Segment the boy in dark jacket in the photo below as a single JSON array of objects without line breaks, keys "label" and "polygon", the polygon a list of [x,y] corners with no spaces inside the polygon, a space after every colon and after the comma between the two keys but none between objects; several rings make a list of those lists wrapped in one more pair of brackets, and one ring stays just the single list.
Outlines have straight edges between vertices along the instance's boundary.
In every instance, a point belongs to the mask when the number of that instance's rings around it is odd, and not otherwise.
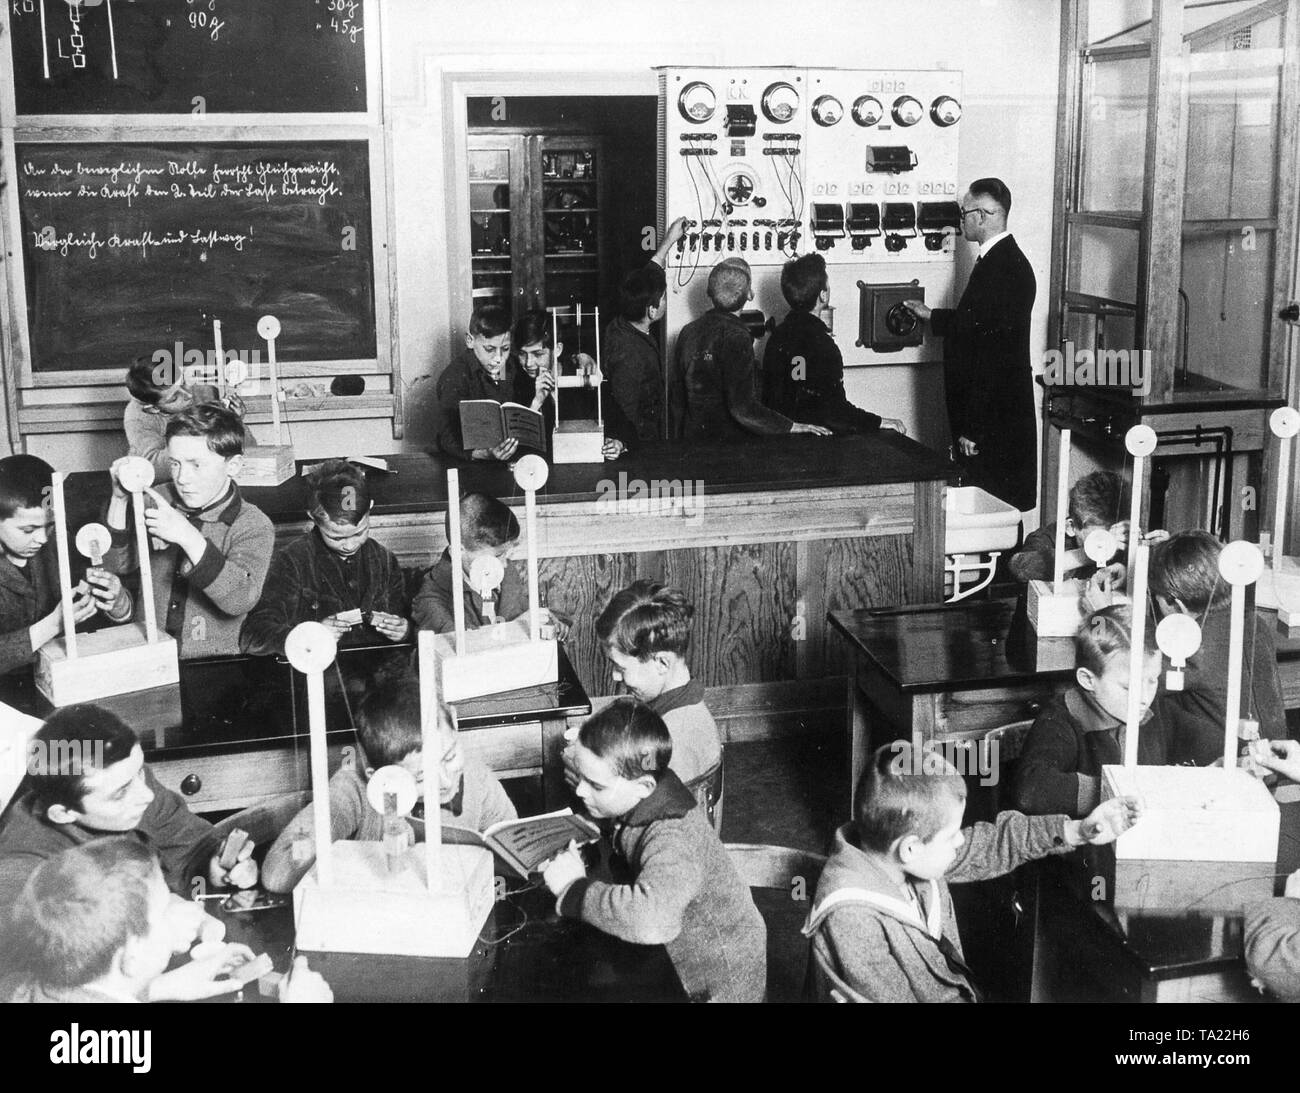
[{"label": "boy in dark jacket", "polygon": [[498,305],[490,304],[477,307],[472,314],[466,339],[467,353],[446,368],[436,383],[437,414],[436,435],[438,448],[446,455],[460,459],[508,461],[516,455],[519,445],[516,439],[509,437],[495,448],[468,450],[464,447],[460,415],[460,403],[465,400],[493,400],[499,403],[517,401],[518,386],[511,360],[511,317],[509,311]]},{"label": "boy in dark jacket", "polygon": [[617,937],[639,944],[664,944],[689,997],[704,1001],[763,1001],[766,978],[766,931],[749,891],[697,803],[668,766],[672,751],[671,737],[661,718],[632,698],[620,698],[583,724],[571,755],[579,776],[577,794],[594,818],[610,823],[615,884],[588,878],[580,853],[572,847],[551,861],[542,874],[562,916],[580,918]]},{"label": "boy in dark jacket", "polygon": [[363,472],[343,460],[330,460],[309,477],[307,510],[315,528],[274,554],[260,601],[243,622],[239,647],[244,654],[283,655],[285,638],[295,626],[304,621],[322,621],[343,645],[373,644],[380,639],[400,643],[411,634],[404,577],[396,556],[369,536],[371,500]]},{"label": "boy in dark jacket", "polygon": [[781,291],[791,310],[769,338],[763,361],[763,404],[795,420],[811,422],[831,429],[836,434],[871,433],[883,428],[906,432],[899,419],[886,419],[850,404],[844,389],[842,355],[825,323],[813,310],[829,301],[829,281],[824,256],[814,252],[784,263],[781,276]]},{"label": "boy in dark jacket", "polygon": [[855,820],[837,832],[804,933],[810,937],[823,990],[846,1000],[889,1002],[971,1002],[981,998],[964,961],[948,883],[984,880],[1010,872],[1022,863],[1083,845],[1111,842],[1135,821],[1138,805],[1134,799],[1112,798],[1081,822],[1062,815],[1033,817],[1003,811],[994,822],[961,829],[966,793],[964,781],[943,757],[900,741],[880,747],[864,770],[855,797]]},{"label": "boy in dark jacket", "polygon": [[[1099,609],[1083,621],[1075,637],[1076,661],[1076,685],[1053,699],[1036,720],[1027,737],[1017,764],[1014,798],[1018,807],[1027,814],[1063,813],[1076,818],[1087,815],[1100,803],[1102,766],[1123,763],[1122,735],[1126,721],[1130,676],[1131,607],[1126,604]],[[1139,764],[1160,766],[1166,762],[1167,741],[1162,721],[1150,711],[1159,684],[1161,658],[1151,626],[1145,631],[1145,666],[1140,707]]]},{"label": "boy in dark jacket", "polygon": [[[1116,538],[1117,557],[1122,559],[1127,546],[1128,520],[1121,520],[1123,483],[1119,475],[1106,471],[1095,471],[1081,478],[1070,487],[1065,535],[1065,577],[1088,578],[1096,571],[1096,565],[1083,554],[1083,545],[1090,532],[1108,529]],[[1054,579],[1056,525],[1055,521],[1028,534],[1021,549],[1011,557],[1009,564],[1012,575],[1021,582]]]},{"label": "boy in dark jacket", "polygon": [[[1244,922],[1244,943],[1247,968],[1258,983],[1272,995],[1285,1001],[1300,1002],[1300,870],[1288,876],[1283,896],[1265,900],[1247,910]],[[1300,782],[1300,742],[1292,740],[1257,741],[1252,748],[1253,758],[1262,767],[1280,774],[1294,782]]]},{"label": "boy in dark jacket", "polygon": [[[1223,755],[1226,712],[1231,588],[1219,575],[1218,562],[1223,544],[1205,531],[1195,530],[1177,533],[1154,548],[1150,563],[1150,591],[1162,614],[1177,612],[1192,616],[1201,627],[1201,646],[1188,660],[1184,690],[1159,694],[1155,703],[1170,732],[1170,762],[1209,765]],[[1242,665],[1242,710],[1233,712],[1257,720],[1262,739],[1284,739],[1288,736],[1278,668],[1276,647],[1270,627],[1257,616],[1247,616]]]}]

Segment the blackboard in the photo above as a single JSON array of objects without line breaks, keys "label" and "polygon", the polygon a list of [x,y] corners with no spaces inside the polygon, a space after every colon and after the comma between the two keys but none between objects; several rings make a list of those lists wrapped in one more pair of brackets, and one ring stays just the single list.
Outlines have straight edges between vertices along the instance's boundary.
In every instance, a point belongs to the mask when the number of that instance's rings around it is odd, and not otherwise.
[{"label": "blackboard", "polygon": [[221,319],[226,351],[266,350],[255,329],[258,317],[273,313],[283,325],[276,356],[282,361],[376,359],[376,338],[368,141],[285,141],[244,143],[16,143],[16,163],[32,372],[43,373],[85,369],[123,369],[136,357],[181,345],[206,351],[212,348],[212,319]]},{"label": "blackboard", "polygon": [[363,0],[79,0],[6,0],[18,115],[358,112],[367,110]]}]

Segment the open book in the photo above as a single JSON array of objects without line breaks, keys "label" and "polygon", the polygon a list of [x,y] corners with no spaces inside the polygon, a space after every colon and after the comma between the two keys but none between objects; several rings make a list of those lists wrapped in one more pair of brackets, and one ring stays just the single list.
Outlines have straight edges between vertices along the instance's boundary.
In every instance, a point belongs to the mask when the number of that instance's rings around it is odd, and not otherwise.
[{"label": "open book", "polygon": [[525,880],[543,864],[575,842],[580,846],[599,840],[599,828],[589,819],[574,814],[570,808],[555,812],[494,824],[480,835],[470,830],[443,826],[443,843],[478,845],[491,850],[520,877]]},{"label": "open book", "polygon": [[500,403],[490,400],[461,400],[460,409],[463,447],[468,450],[494,448],[510,437],[517,439],[520,445],[546,453],[545,425],[542,413],[516,403]]}]

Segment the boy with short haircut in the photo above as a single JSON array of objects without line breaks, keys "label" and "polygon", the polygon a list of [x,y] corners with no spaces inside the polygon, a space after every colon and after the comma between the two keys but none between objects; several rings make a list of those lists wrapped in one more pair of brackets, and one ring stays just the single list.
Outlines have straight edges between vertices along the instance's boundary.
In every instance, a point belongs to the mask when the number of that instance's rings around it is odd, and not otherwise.
[{"label": "boy with short haircut", "polygon": [[196,871],[215,888],[229,883],[242,888],[256,884],[258,875],[251,841],[245,844],[234,867],[221,867],[219,852],[211,851],[213,825],[191,813],[181,797],[160,785],[146,764],[137,735],[112,712],[90,704],[63,707],[47,718],[27,751],[42,761],[28,770],[25,794],[11,803],[0,822],[0,909],[13,901],[36,866],[65,849],[114,833],[139,832],[159,854],[166,879],[173,891],[187,896]]},{"label": "boy with short haircut", "polygon": [[795,420],[812,422],[829,428],[836,434],[873,433],[883,428],[906,433],[900,419],[885,419],[850,404],[844,388],[842,355],[824,321],[813,310],[829,303],[829,280],[824,256],[812,252],[784,263],[781,275],[781,291],[790,309],[785,319],[775,328],[765,350],[763,362],[763,404]]},{"label": "boy with short haircut", "polygon": [[964,958],[948,884],[997,878],[1028,861],[1085,845],[1111,842],[1134,822],[1139,807],[1134,799],[1112,798],[1080,822],[1061,815],[1029,817],[1017,812],[1001,812],[995,821],[961,829],[967,789],[959,773],[938,753],[921,751],[905,741],[878,748],[864,770],[855,794],[855,820],[837,831],[804,932],[812,939],[814,957],[823,987],[845,999],[882,1002],[971,1002],[981,998]]},{"label": "boy with short haircut", "polygon": [[518,453],[517,439],[508,438],[494,448],[469,450],[464,447],[460,416],[460,403],[465,400],[491,399],[499,403],[515,401],[518,388],[511,359],[511,316],[507,309],[495,304],[477,306],[471,317],[466,338],[467,353],[444,370],[436,384],[437,413],[436,434],[438,448],[447,455],[460,459],[509,461]]},{"label": "boy with short haircut", "polygon": [[[223,405],[216,387],[203,384],[186,386],[184,368],[180,365],[159,364],[146,357],[138,357],[127,370],[125,384],[130,397],[124,411],[123,426],[128,444],[128,455],[147,458],[154,467],[156,483],[169,481],[172,473],[166,438],[166,426],[173,415],[187,411],[197,404]],[[230,394],[224,404],[242,418],[243,404],[238,395]]]},{"label": "boy with short haircut", "polygon": [[635,699],[621,698],[583,723],[571,754],[579,776],[577,794],[593,818],[606,822],[613,851],[614,882],[589,879],[578,850],[572,846],[547,864],[543,876],[562,916],[579,918],[612,935],[637,944],[664,944],[685,990],[693,1000],[762,1002],[766,983],[766,930],[748,889],[696,801],[669,767],[673,742],[661,718]]},{"label": "boy with short haircut", "polygon": [[[1229,658],[1231,588],[1218,572],[1222,543],[1203,530],[1181,531],[1153,548],[1150,560],[1150,592],[1162,614],[1180,613],[1192,616],[1201,628],[1201,648],[1188,659],[1183,690],[1162,692],[1154,702],[1170,731],[1170,763],[1211,764],[1223,756]],[[1243,704],[1239,715],[1257,720],[1260,738],[1281,740],[1288,736],[1274,641],[1270,626],[1253,613],[1247,617],[1241,673]]]},{"label": "boy with short haircut", "polygon": [[[360,705],[357,717],[362,769],[344,765],[329,780],[331,840],[380,841],[384,835],[384,818],[367,802],[366,784],[377,768],[393,765],[403,767],[417,780],[424,801],[425,775],[419,681],[408,676],[387,689],[371,691]],[[438,738],[443,752],[437,759],[442,826],[482,832],[494,824],[517,819],[517,812],[496,776],[477,758],[464,754],[456,727],[447,708],[438,706]],[[284,830],[268,852],[263,865],[263,884],[270,892],[290,892],[314,864],[314,807],[308,804]]]},{"label": "boy with short haircut", "polygon": [[663,719],[673,740],[670,769],[686,784],[712,769],[722,759],[722,745],[715,721],[705,703],[703,681],[693,680],[687,660],[694,610],[682,591],[643,578],[615,595],[596,621],[596,636],[614,670],[614,680]]},{"label": "boy with short haircut", "polygon": [[[51,531],[49,499],[53,469],[37,457],[21,454],[0,459],[0,675],[31,664],[38,650],[63,632],[60,578],[55,548],[48,545]],[[113,622],[125,621],[130,615],[130,598],[117,576],[99,568],[90,568],[75,588],[73,598],[74,620],[82,624],[100,612]]]},{"label": "boy with short haircut", "polygon": [[[1075,636],[1076,678],[1073,688],[1053,698],[1040,714],[1026,738],[1015,768],[1015,802],[1027,814],[1063,813],[1075,818],[1086,816],[1100,803],[1102,766],[1123,764],[1123,739],[1130,685],[1131,606],[1125,604],[1102,608],[1083,620]],[[1159,685],[1162,660],[1154,639],[1154,624],[1149,622],[1144,635],[1145,665],[1141,688],[1138,763],[1146,765],[1164,765],[1167,760],[1168,743],[1164,724],[1151,708]]]},{"label": "boy with short haircut", "polygon": [[698,441],[743,439],[753,434],[768,436],[802,433],[829,435],[830,429],[795,421],[762,405],[756,397],[753,339],[738,313],[752,297],[750,266],[741,258],[728,258],[712,267],[706,289],[714,308],[679,331],[668,383],[669,438]]},{"label": "boy with short haircut", "polygon": [[[474,629],[499,621],[511,621],[529,609],[527,588],[517,566],[509,563],[509,556],[520,536],[519,523],[510,508],[501,501],[481,493],[469,493],[460,500],[460,528],[462,552],[462,589],[466,629]],[[444,633],[454,631],[451,552],[450,545],[425,575],[412,601],[411,613],[417,629]],[[504,565],[505,573],[494,600],[484,601],[470,582],[469,575],[475,559],[488,556],[494,557]],[[450,538],[450,513],[444,526]]]},{"label": "boy with short haircut", "polygon": [[[228,975],[255,957],[247,945],[222,943],[223,926],[194,903],[177,900],[168,893],[156,853],[137,837],[114,836],[70,848],[41,864],[27,881],[2,931],[0,969],[6,1001],[106,1003],[204,1000],[240,990],[242,984]],[[287,985],[281,985],[281,1001],[332,1001],[332,996],[323,979],[302,967],[296,967]],[[173,955],[190,952],[192,960],[167,972]]]},{"label": "boy with short haircut", "polygon": [[[200,405],[172,417],[165,433],[174,480],[146,493],[153,503],[144,518],[154,546],[152,558],[153,595],[160,627],[177,640],[180,658],[238,654],[242,621],[260,600],[274,545],[274,525],[259,509],[244,500],[234,480],[242,466],[245,435],[242,424],[233,412],[220,406]],[[113,546],[105,559],[105,567],[116,572],[138,571],[133,534],[129,534],[129,496],[118,480],[119,461],[112,467],[113,495],[106,522],[113,534]]]},{"label": "boy with short haircut", "polygon": [[364,472],[344,460],[329,460],[308,477],[307,512],[315,528],[274,553],[259,603],[244,621],[240,635],[240,651],[258,655],[283,655],[287,634],[302,621],[320,621],[345,646],[404,641],[411,631],[403,570],[394,554],[370,537],[371,500]]},{"label": "boy with short haircut", "polygon": [[[1088,535],[1097,530],[1109,530],[1117,539],[1117,558],[1127,549],[1128,521],[1121,519],[1123,482],[1119,475],[1106,471],[1094,471],[1076,481],[1069,490],[1068,513],[1065,531],[1065,548],[1067,552],[1065,577],[1088,578],[1096,571],[1096,565],[1083,554],[1082,549]],[[1021,582],[1054,579],[1056,525],[1055,521],[1030,533],[1019,551],[1011,557],[1009,564],[1012,575]]]}]

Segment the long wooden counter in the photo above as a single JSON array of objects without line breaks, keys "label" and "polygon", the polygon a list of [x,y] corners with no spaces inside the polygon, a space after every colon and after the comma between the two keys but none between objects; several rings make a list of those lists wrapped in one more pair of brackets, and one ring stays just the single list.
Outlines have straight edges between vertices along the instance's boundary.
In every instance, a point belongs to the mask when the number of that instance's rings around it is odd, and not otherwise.
[{"label": "long wooden counter", "polygon": [[[611,464],[554,466],[539,500],[538,539],[543,600],[576,623],[568,647],[575,668],[592,696],[612,693],[611,675],[594,636],[594,619],[613,593],[639,577],[652,577],[682,587],[697,607],[691,670],[711,688],[710,701],[738,722],[781,714],[795,716],[842,706],[842,682],[824,683],[824,677],[843,675],[842,654],[825,640],[827,611],[931,602],[943,598],[944,487],[953,468],[946,459],[892,431],[874,436],[829,438],[794,436],[752,444],[693,446],[652,443]],[[429,565],[445,548],[446,460],[425,454],[386,455],[391,472],[366,471],[373,499],[372,533],[410,568]],[[304,483],[298,478],[279,487],[246,489],[245,497],[272,517],[282,542],[306,529]],[[506,465],[461,463],[461,490],[487,492],[511,504],[523,521],[523,497]],[[87,503],[106,489],[103,475],[89,476],[76,493]]]}]

